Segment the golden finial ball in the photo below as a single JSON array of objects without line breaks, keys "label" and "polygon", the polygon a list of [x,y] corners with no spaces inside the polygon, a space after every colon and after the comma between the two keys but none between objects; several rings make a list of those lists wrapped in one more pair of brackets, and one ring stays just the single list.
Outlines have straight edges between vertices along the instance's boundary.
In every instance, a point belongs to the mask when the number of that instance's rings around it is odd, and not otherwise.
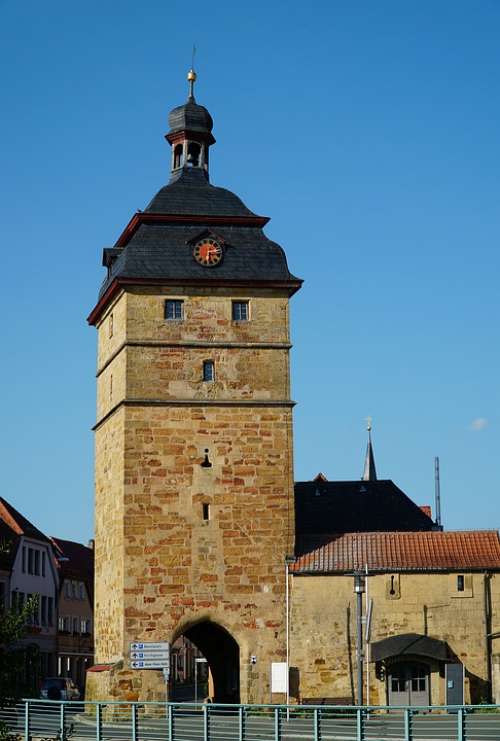
[{"label": "golden finial ball", "polygon": [[193,82],[196,81],[197,77],[197,76],[194,70],[192,69],[188,70],[187,79],[189,82]]}]

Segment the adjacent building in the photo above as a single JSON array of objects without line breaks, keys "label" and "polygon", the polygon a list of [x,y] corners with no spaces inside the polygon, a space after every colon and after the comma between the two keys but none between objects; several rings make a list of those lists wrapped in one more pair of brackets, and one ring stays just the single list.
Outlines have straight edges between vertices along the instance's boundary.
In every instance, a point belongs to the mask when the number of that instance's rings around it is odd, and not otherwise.
[{"label": "adjacent building", "polygon": [[93,664],[93,592],[94,588],[93,559],[93,541],[89,547],[75,542],[53,537],[52,541],[56,555],[59,572],[58,617],[57,675],[71,677],[80,690],[85,688],[86,672]]},{"label": "adjacent building", "polygon": [[[411,705],[478,703],[488,701],[491,696],[495,631],[500,628],[500,539],[497,531],[443,531],[390,481],[373,480],[353,482],[315,482],[296,484],[297,535],[295,560],[290,566],[290,664],[294,669],[291,693],[297,702],[315,701],[352,703],[361,700],[368,704]],[[358,656],[357,626],[361,626],[362,646]],[[358,681],[358,666],[361,659],[363,680],[360,688]]]},{"label": "adjacent building", "polygon": [[43,676],[71,676],[80,687],[84,687],[86,671],[93,661],[93,550],[77,543],[48,537],[4,499],[0,497],[0,603],[3,607],[20,610],[34,597],[35,606],[28,619],[25,636],[19,643],[19,648],[24,648],[26,655],[26,672],[32,686],[32,691],[36,692]]},{"label": "adjacent building", "polygon": [[21,609],[30,598],[36,598],[36,606],[28,622],[26,637],[21,641],[24,646],[34,645],[38,648],[40,672],[41,677],[53,674],[56,668],[57,638],[57,614],[56,609],[59,580],[51,543],[45,535],[4,499],[0,497],[0,519],[3,523],[3,548],[7,549],[9,564],[8,586],[10,607]]}]

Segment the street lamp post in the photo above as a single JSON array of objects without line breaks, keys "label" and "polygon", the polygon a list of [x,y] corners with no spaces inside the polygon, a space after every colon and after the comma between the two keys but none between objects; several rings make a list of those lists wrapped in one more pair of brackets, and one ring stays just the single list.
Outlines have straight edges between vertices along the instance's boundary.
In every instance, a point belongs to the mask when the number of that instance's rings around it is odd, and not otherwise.
[{"label": "street lamp post", "polygon": [[365,590],[365,576],[359,573],[354,575],[354,589],[356,596],[356,653],[357,675],[357,703],[359,706],[363,705],[363,647],[362,624],[363,594]]}]

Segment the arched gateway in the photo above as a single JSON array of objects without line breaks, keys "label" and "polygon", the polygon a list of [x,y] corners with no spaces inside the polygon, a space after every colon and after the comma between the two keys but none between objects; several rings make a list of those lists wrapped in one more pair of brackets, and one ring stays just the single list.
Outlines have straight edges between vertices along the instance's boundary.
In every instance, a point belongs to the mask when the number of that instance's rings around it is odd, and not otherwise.
[{"label": "arched gateway", "polygon": [[209,677],[208,686],[208,695],[213,703],[240,703],[240,652],[238,644],[228,631],[219,625],[208,620],[203,620],[185,630],[182,635],[192,643],[203,656],[208,664]]},{"label": "arched gateway", "polygon": [[284,251],[261,231],[268,219],[252,213],[235,194],[209,184],[208,167],[213,121],[208,111],[194,101],[192,71],[189,101],[170,112],[167,139],[174,149],[170,182],[158,192],[146,209],[135,214],[113,248],[103,250],[108,274],[88,321],[98,328],[98,406],[96,427],[96,565],[95,648],[100,671],[90,673],[87,696],[145,700],[165,699],[165,689],[161,671],[132,669],[128,652],[131,642],[173,641],[189,625],[186,634],[201,649],[210,663],[216,700],[269,703],[271,664],[285,660],[285,563],[295,544],[292,459],[292,405],[289,378],[289,298],[302,284],[288,270]]}]

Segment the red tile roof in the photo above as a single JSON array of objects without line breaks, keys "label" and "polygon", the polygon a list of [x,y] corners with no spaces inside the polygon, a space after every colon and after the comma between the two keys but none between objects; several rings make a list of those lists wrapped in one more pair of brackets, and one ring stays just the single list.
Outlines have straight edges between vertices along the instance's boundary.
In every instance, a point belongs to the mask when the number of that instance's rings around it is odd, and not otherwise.
[{"label": "red tile roof", "polygon": [[39,540],[46,541],[49,539],[45,535],[20,513],[8,502],[2,497],[0,497],[0,518],[18,535],[24,535]]},{"label": "red tile roof", "polygon": [[405,571],[476,570],[483,569],[500,570],[500,539],[497,531],[420,531],[418,532],[367,532],[333,535],[325,544],[298,557],[290,569],[294,573],[338,573],[362,570],[367,566],[370,571]]}]

